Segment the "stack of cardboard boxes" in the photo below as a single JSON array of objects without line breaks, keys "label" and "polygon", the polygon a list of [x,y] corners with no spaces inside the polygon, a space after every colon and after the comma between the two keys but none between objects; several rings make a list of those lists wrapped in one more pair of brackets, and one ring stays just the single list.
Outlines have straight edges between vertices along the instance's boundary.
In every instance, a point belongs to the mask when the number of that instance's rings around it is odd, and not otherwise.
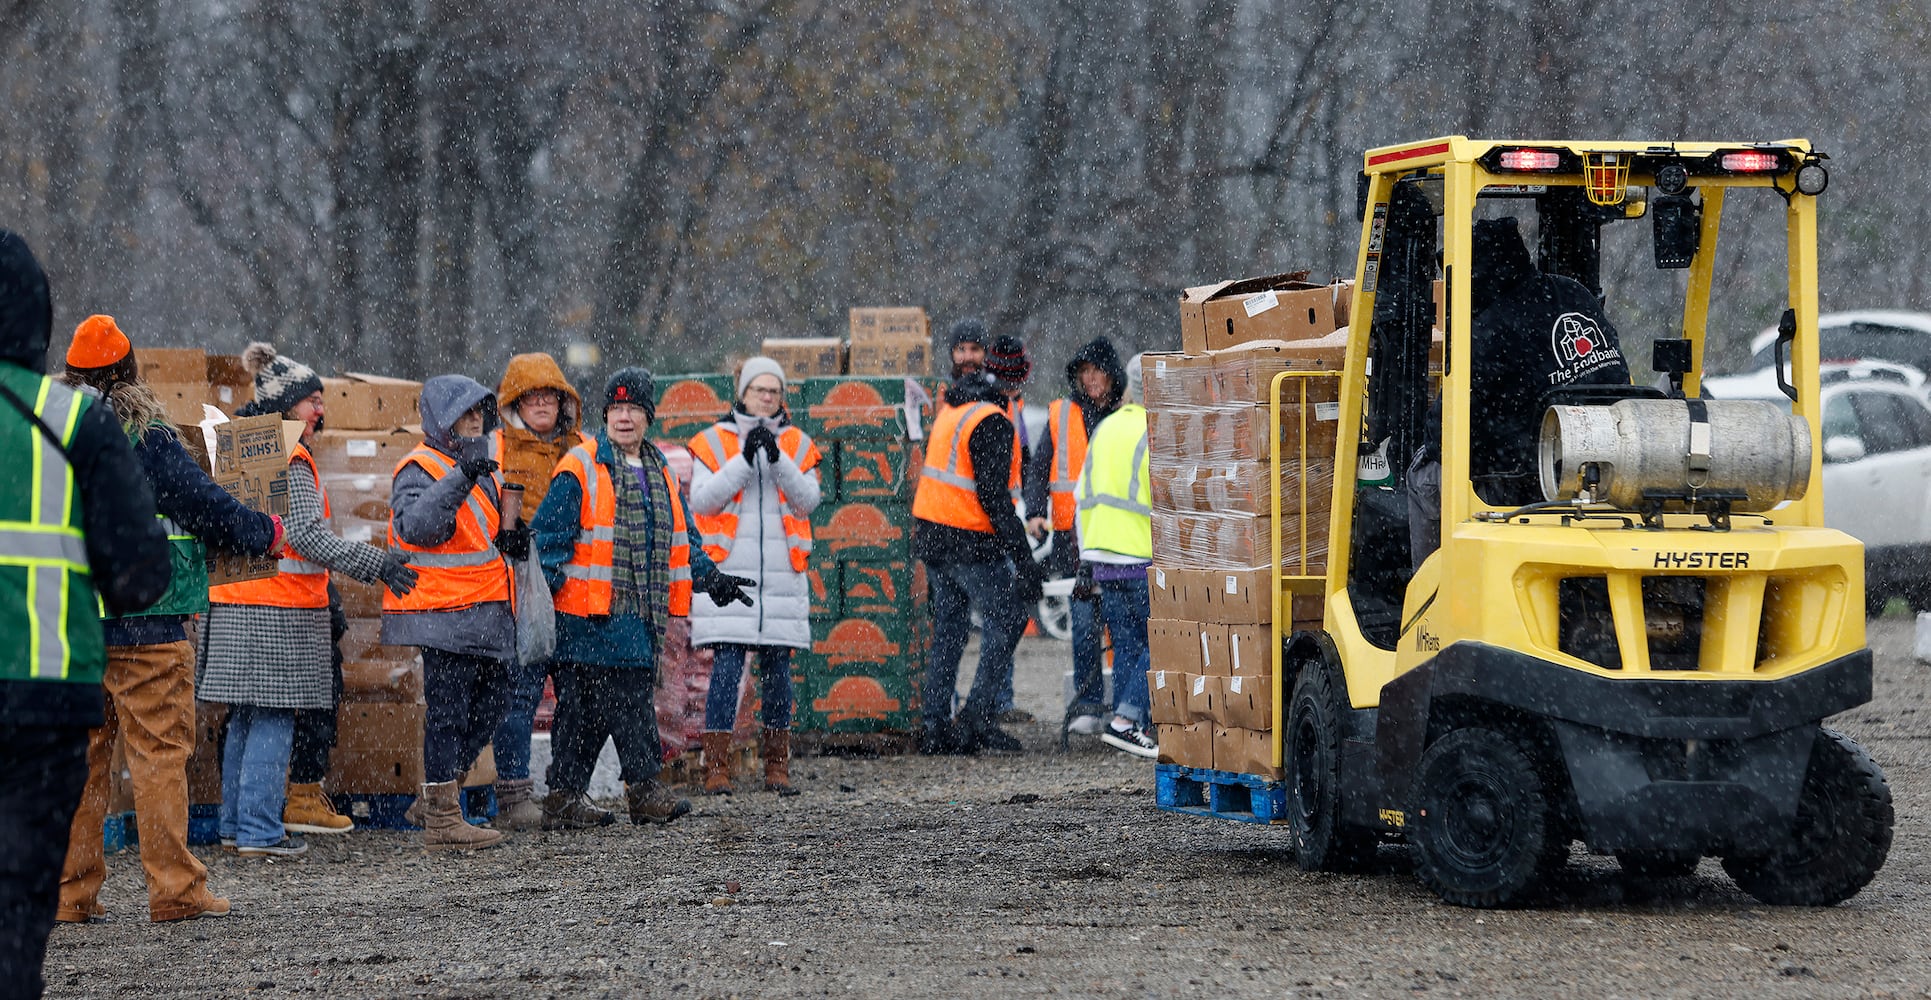
[{"label": "stack of cardboard boxes", "polygon": [[791,379],[843,375],[904,375],[923,377],[929,373],[931,364],[929,322],[924,309],[916,307],[869,307],[850,309],[850,341],[834,337],[812,338],[767,338],[761,344],[761,353],[778,361]]},{"label": "stack of cardboard boxes", "polygon": [[[1345,286],[1309,285],[1296,273],[1189,289],[1181,301],[1183,353],[1149,355],[1144,362],[1144,391],[1148,413],[1155,563],[1149,574],[1151,600],[1149,689],[1162,762],[1277,778],[1272,758],[1274,650],[1271,627],[1275,613],[1288,614],[1283,631],[1320,626],[1321,599],[1311,593],[1293,596],[1278,610],[1273,605],[1271,576],[1317,577],[1324,573],[1339,411],[1339,374],[1346,350]],[[1279,439],[1280,560],[1274,560],[1271,458]],[[1293,372],[1282,384],[1278,434],[1270,418],[1270,395],[1277,374]]]}]

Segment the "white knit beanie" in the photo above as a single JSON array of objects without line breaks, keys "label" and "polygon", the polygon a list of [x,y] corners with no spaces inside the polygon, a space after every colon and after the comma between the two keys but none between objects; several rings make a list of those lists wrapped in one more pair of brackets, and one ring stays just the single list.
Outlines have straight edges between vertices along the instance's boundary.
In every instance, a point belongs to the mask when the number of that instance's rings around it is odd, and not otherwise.
[{"label": "white knit beanie", "polygon": [[783,369],[779,362],[764,356],[755,356],[744,361],[739,371],[736,386],[737,398],[741,400],[748,385],[758,376],[768,374],[776,377],[780,382],[781,390],[786,386],[787,380]]}]

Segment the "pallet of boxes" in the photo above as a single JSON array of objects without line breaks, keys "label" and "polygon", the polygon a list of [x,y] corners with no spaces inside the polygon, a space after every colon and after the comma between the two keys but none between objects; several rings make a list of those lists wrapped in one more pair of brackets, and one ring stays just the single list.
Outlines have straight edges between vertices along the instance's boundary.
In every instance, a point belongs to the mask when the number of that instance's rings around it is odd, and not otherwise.
[{"label": "pallet of boxes", "polygon": [[[426,711],[422,662],[416,648],[383,645],[380,634],[383,588],[334,573],[332,579],[349,626],[337,644],[343,656],[343,689],[338,714],[338,736],[324,788],[344,812],[362,826],[404,827],[402,815],[420,791],[424,779],[422,745]],[[349,374],[324,380],[326,424],[310,443],[322,484],[330,500],[332,525],[343,538],[382,547],[386,545],[392,477],[396,465],[421,439],[417,407],[421,383],[375,375]],[[465,811],[472,820],[493,815],[494,756],[487,747],[465,776]]]},{"label": "pallet of boxes", "polygon": [[[1180,794],[1252,790],[1251,799],[1231,808],[1263,822],[1278,818],[1280,772],[1273,745],[1276,649],[1272,631],[1274,616],[1282,614],[1281,632],[1320,627],[1338,419],[1339,378],[1346,347],[1346,286],[1310,284],[1294,273],[1188,289],[1181,302],[1183,352],[1149,354],[1144,361],[1144,397],[1148,412],[1154,564],[1150,570],[1149,691],[1161,763],[1179,765],[1176,773],[1212,772],[1214,783],[1185,784]],[[1275,561],[1273,499],[1269,483],[1274,440],[1268,399],[1276,377],[1283,372],[1279,429],[1280,559]],[[1287,578],[1280,607],[1274,607],[1271,575]],[[1163,769],[1161,796],[1175,794],[1168,769]],[[1198,803],[1225,815],[1228,803]]]}]

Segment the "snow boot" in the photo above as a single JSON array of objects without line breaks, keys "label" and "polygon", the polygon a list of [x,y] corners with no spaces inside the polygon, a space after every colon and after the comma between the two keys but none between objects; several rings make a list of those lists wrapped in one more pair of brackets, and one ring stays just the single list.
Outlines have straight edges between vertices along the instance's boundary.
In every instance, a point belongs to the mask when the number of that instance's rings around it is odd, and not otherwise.
[{"label": "snow boot", "polygon": [[654,777],[641,783],[626,785],[626,796],[632,823],[639,826],[648,823],[665,824],[692,811],[689,799],[675,795]]},{"label": "snow boot", "polygon": [[702,753],[704,774],[703,789],[706,794],[721,795],[732,795],[731,776],[731,746],[732,732],[706,732],[701,734]]},{"label": "snow boot", "polygon": [[460,804],[461,788],[456,781],[421,785],[421,814],[424,821],[423,844],[427,850],[454,850],[471,851],[495,846],[503,840],[503,833],[470,825],[463,816]]},{"label": "snow boot", "polygon": [[764,784],[765,790],[775,792],[781,796],[793,796],[799,794],[789,783],[788,770],[790,731],[766,728],[763,732]]},{"label": "snow boot", "polygon": [[336,812],[328,798],[323,794],[319,783],[298,784],[290,782],[287,787],[283,823],[287,831],[311,834],[345,834],[355,829],[352,819]]},{"label": "snow boot", "polygon": [[616,821],[615,814],[596,805],[584,791],[551,790],[542,803],[542,827],[546,830],[577,830],[609,825]]},{"label": "snow boot", "polygon": [[[403,819],[408,825],[421,828],[427,825],[424,820],[424,799],[421,795],[405,809]],[[459,806],[459,814],[462,801],[462,790],[466,781],[467,770],[458,774],[455,783],[457,787],[457,799]]]},{"label": "snow boot", "polygon": [[543,809],[532,797],[533,780],[527,778],[498,780],[495,785],[498,811],[492,824],[493,828],[512,831],[532,831],[542,828],[544,818]]}]

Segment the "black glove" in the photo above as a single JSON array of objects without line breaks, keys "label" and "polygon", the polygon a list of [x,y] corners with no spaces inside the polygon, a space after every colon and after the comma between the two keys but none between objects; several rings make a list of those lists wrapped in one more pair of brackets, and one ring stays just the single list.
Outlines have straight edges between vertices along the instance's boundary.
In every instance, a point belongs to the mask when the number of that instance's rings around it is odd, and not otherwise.
[{"label": "black glove", "polygon": [[711,598],[720,608],[734,602],[740,602],[748,607],[753,605],[753,600],[742,588],[755,587],[755,581],[718,572],[711,575],[701,582],[699,588]]},{"label": "black glove", "polygon": [[1018,572],[1014,584],[1014,597],[1021,605],[1030,605],[1038,602],[1042,598],[1045,575],[1045,568],[1029,557],[1017,561]]},{"label": "black glove", "polygon": [[463,474],[473,482],[478,482],[494,473],[499,467],[498,463],[486,457],[477,456],[461,459],[459,467]]},{"label": "black glove", "polygon": [[519,526],[501,529],[495,539],[496,548],[505,556],[513,560],[520,561],[526,559],[529,555],[533,534],[531,529],[521,525],[519,520]]},{"label": "black glove", "polygon": [[378,576],[382,583],[398,596],[408,595],[414,588],[418,579],[418,572],[407,564],[399,553],[393,550],[385,551],[384,562]]},{"label": "black glove", "polygon": [[755,427],[745,435],[742,445],[742,452],[747,461],[753,461],[757,452],[763,451],[767,462],[775,464],[779,453],[776,437],[767,427],[760,425]]},{"label": "black glove", "polygon": [[1099,597],[1099,590],[1094,580],[1092,564],[1082,561],[1078,565],[1074,585],[1071,592],[1071,597],[1076,600],[1087,601],[1097,601]]}]

